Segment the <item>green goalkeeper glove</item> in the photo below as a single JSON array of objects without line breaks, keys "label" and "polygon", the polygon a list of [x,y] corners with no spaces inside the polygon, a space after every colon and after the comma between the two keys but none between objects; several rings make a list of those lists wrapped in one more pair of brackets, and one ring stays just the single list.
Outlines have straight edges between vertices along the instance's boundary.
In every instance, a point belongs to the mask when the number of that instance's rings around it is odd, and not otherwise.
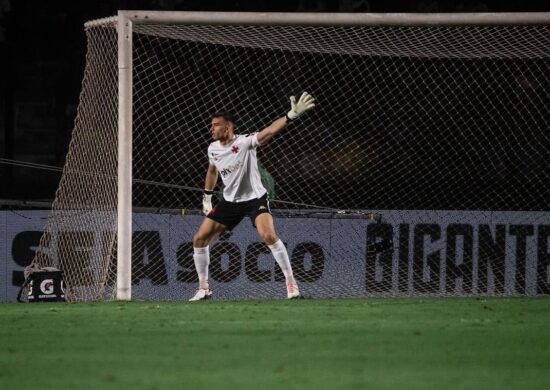
[{"label": "green goalkeeper glove", "polygon": [[297,118],[301,115],[316,106],[314,103],[315,99],[311,95],[306,92],[303,92],[297,103],[294,95],[290,97],[291,106],[291,110],[286,114],[287,120],[291,121]]}]

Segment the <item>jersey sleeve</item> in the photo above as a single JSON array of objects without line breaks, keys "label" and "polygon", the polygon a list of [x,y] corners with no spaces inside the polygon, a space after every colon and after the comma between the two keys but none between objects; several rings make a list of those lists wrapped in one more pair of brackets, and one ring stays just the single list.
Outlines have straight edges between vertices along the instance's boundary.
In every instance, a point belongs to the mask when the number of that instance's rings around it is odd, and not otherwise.
[{"label": "jersey sleeve", "polygon": [[247,134],[244,138],[243,143],[248,149],[252,149],[256,148],[261,145],[260,144],[257,138],[258,132],[254,132],[254,133]]},{"label": "jersey sleeve", "polygon": [[209,162],[212,165],[214,165],[214,161],[213,157],[214,157],[211,150],[211,149],[210,145],[207,150],[207,154]]}]

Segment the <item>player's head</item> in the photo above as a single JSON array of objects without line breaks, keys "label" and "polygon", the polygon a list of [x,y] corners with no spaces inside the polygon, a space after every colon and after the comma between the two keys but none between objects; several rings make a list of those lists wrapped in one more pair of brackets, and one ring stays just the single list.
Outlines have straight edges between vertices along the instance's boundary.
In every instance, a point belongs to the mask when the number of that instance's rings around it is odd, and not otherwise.
[{"label": "player's head", "polygon": [[226,111],[220,111],[212,114],[211,119],[211,127],[210,129],[213,139],[222,141],[230,139],[233,137],[233,133],[235,126],[235,121],[234,116],[230,113]]}]

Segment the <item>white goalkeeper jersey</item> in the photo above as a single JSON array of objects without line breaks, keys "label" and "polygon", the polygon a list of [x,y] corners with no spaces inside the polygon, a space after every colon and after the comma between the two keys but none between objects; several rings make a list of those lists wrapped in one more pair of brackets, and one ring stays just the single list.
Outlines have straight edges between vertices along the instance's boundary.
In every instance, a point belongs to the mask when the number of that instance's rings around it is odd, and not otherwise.
[{"label": "white goalkeeper jersey", "polygon": [[215,165],[221,177],[224,184],[223,196],[226,201],[235,202],[241,202],[261,197],[267,192],[261,181],[261,178],[258,167],[257,154],[257,147],[260,145],[257,139],[257,133],[243,135],[234,135],[233,141],[226,145],[221,145],[220,141],[216,141],[210,144],[208,148],[208,157],[211,164]]}]

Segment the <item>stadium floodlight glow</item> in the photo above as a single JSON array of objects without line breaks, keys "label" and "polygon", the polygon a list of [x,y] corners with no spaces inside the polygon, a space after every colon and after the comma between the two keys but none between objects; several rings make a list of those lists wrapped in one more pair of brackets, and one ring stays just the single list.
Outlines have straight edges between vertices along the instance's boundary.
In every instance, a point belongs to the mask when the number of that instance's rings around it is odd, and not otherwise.
[{"label": "stadium floodlight glow", "polygon": [[[550,155],[548,146],[550,47],[550,13],[373,14],[272,13],[120,11],[116,17],[87,22],[88,51],[83,88],[69,153],[53,208],[34,263],[63,267],[74,300],[105,299],[186,299],[196,284],[188,240],[200,219],[198,211],[206,164],[209,114],[222,107],[237,113],[237,131],[255,132],[285,112],[288,95],[308,90],[318,102],[315,112],[286,131],[260,153],[263,172],[272,185],[273,208],[283,226],[283,240],[290,240],[293,261],[300,262],[297,273],[313,296],[539,294],[547,292],[546,225],[550,225],[545,195],[549,177],[543,165]],[[278,297],[280,277],[264,260],[262,247],[249,239],[248,227],[234,233],[236,241],[223,238],[212,249],[212,274],[221,298]],[[532,260],[528,247],[535,236],[539,245]],[[186,209],[184,218],[171,211]],[[524,262],[511,264],[511,255]]]}]

